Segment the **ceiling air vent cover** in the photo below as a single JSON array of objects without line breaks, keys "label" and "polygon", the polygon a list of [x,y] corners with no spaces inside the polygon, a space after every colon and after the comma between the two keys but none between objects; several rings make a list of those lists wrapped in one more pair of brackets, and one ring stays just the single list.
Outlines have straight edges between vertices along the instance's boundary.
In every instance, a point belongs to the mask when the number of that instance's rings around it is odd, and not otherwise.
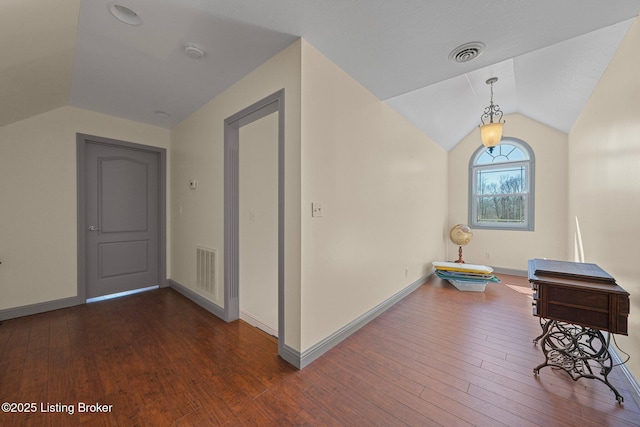
[{"label": "ceiling air vent cover", "polygon": [[455,62],[460,63],[464,63],[470,61],[474,59],[483,53],[485,47],[484,43],[480,42],[470,42],[457,47],[449,55],[449,59]]},{"label": "ceiling air vent cover", "polygon": [[142,24],[142,21],[139,15],[133,10],[123,5],[113,2],[115,3],[109,3],[108,8],[111,14],[117,19],[127,24],[136,26]]}]

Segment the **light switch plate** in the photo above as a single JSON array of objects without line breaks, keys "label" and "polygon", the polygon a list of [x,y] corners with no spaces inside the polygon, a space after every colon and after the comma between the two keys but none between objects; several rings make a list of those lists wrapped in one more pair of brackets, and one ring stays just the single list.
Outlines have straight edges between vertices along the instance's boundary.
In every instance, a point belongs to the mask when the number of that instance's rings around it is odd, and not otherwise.
[{"label": "light switch plate", "polygon": [[323,215],[323,210],[322,203],[316,202],[312,202],[312,217],[322,217]]}]

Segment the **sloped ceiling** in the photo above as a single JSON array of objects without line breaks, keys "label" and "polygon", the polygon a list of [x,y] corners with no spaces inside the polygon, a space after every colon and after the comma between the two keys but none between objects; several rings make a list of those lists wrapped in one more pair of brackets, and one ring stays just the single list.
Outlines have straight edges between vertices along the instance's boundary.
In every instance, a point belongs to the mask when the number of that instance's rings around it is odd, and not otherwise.
[{"label": "sloped ceiling", "polygon": [[[344,70],[448,150],[478,125],[480,114],[490,99],[486,78],[496,76],[500,79],[494,86],[495,100],[506,114],[516,111],[567,133],[640,9],[640,0],[597,1],[593,0],[515,0],[449,1],[327,0],[123,0],[117,2],[137,12],[143,25],[133,26],[120,22],[108,12],[114,0],[4,0],[0,5],[0,126],[68,104],[169,129],[298,38],[303,37]],[[451,49],[470,41],[482,41],[487,49],[475,60],[462,64],[448,60]],[[202,59],[191,58],[183,52],[186,43],[194,43],[206,53]]]},{"label": "sloped ceiling", "polygon": [[37,0],[1,0],[0,5],[0,126],[24,119],[68,104],[69,99],[72,65],[75,47],[80,0],[47,1]]}]

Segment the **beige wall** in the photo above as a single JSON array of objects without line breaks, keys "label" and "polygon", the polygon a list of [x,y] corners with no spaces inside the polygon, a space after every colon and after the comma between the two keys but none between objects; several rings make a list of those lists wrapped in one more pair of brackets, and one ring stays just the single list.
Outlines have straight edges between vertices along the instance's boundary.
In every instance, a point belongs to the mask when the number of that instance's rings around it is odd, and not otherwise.
[{"label": "beige wall", "polygon": [[239,282],[240,318],[276,336],[278,329],[278,113],[276,112],[240,128],[239,136]]},{"label": "beige wall", "polygon": [[[450,226],[467,222],[469,158],[479,144],[477,132],[473,132],[449,153],[445,152],[304,41],[297,41],[170,131],[71,107],[63,107],[0,128],[0,310],[76,296],[77,287],[76,266],[76,132],[168,148],[170,191],[168,198],[168,276],[195,291],[195,247],[199,245],[220,249],[219,289],[213,301],[222,305],[223,227],[223,120],[267,95],[285,87],[285,220],[286,224],[285,267],[286,345],[303,352],[429,272],[431,261],[455,257],[457,248],[447,240]],[[640,23],[635,22],[568,137],[560,132],[518,114],[506,116],[505,134],[527,141],[536,155],[536,223],[534,232],[476,230],[472,243],[464,249],[466,261],[524,271],[527,259],[535,257],[574,259],[575,216],[579,217],[586,260],[603,266],[631,293],[630,336],[618,339],[623,349],[631,354],[629,365],[636,378],[640,377],[640,287],[634,267],[636,262],[635,238],[640,234],[637,213],[640,209],[640,61],[636,53],[640,47]],[[323,203],[323,218],[311,218],[311,202]],[[188,189],[189,178],[199,180],[198,190]]]},{"label": "beige wall", "polygon": [[0,310],[77,296],[76,132],[167,148],[169,144],[169,132],[163,129],[71,107],[63,107],[0,128],[0,262]]},{"label": "beige wall", "polygon": [[575,233],[575,216],[579,219],[586,262],[596,263],[615,277],[617,282],[631,294],[631,305],[629,321],[629,336],[617,339],[622,349],[632,355],[628,365],[636,379],[640,379],[640,282],[638,274],[638,241],[640,234],[640,103],[640,20],[636,19],[571,131],[569,135],[569,210],[568,221],[564,224],[571,232],[568,238],[570,252],[567,256],[573,259],[573,245]]},{"label": "beige wall", "polygon": [[[463,259],[468,263],[489,265],[493,267],[526,271],[528,259],[535,258],[564,259],[566,255],[567,233],[565,220],[567,208],[567,167],[567,135],[519,114],[505,116],[504,135],[524,140],[532,149],[535,156],[535,231],[473,230],[474,234],[472,242],[463,248]],[[449,152],[449,167],[448,171],[449,193],[448,222],[449,228],[459,223],[468,224],[469,162],[472,155],[481,144],[478,130],[474,130]],[[457,259],[457,247],[448,240],[447,255],[449,260]]]},{"label": "beige wall", "polygon": [[[443,259],[445,254],[444,233],[446,226],[447,192],[447,153],[326,58],[307,42],[303,41],[302,49],[302,351],[309,348],[431,271],[431,261]],[[324,212],[321,218],[311,218],[311,202],[321,202]]]},{"label": "beige wall", "polygon": [[[223,284],[224,250],[223,197],[224,163],[223,158],[224,140],[224,120],[278,90],[285,89],[285,256],[285,344],[295,350],[300,349],[300,108],[300,42],[297,41],[258,68],[171,130],[171,178],[172,279],[196,292],[195,285],[196,278],[195,257],[196,245],[218,249],[220,255],[217,282],[219,286],[213,302],[222,307],[224,303]],[[200,182],[197,190],[189,190],[188,179],[196,179]]]},{"label": "beige wall", "polygon": [[[444,258],[444,231],[446,227],[446,152],[367,91],[304,41],[298,41],[243,79],[172,130],[172,279],[195,291],[195,245],[223,249],[223,120],[280,88],[285,88],[285,269],[285,345],[302,352],[428,273],[431,261]],[[323,202],[325,213],[322,218],[311,218],[311,201]],[[219,289],[213,302],[223,306],[223,273],[221,267],[218,279]],[[188,179],[199,180],[199,190],[188,190]]]}]

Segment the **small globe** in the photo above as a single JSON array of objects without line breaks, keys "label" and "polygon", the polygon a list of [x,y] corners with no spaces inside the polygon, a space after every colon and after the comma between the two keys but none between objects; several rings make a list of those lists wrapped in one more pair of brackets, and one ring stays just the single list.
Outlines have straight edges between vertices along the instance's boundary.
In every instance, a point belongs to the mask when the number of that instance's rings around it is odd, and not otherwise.
[{"label": "small globe", "polygon": [[460,246],[464,246],[468,244],[471,240],[473,236],[473,233],[469,226],[462,224],[456,224],[450,231],[450,238],[452,242]]}]

